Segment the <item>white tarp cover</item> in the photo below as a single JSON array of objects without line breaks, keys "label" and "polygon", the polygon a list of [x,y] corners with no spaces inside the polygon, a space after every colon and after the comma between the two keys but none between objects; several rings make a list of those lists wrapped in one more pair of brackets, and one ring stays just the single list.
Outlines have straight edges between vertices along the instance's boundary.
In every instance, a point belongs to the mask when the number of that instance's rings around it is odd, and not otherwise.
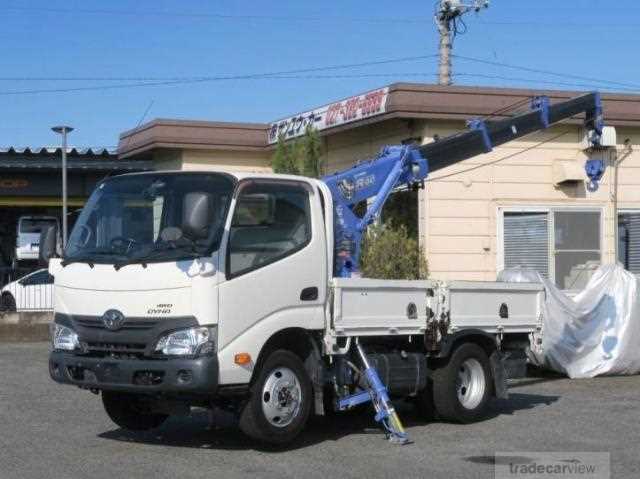
[{"label": "white tarp cover", "polygon": [[508,282],[542,282],[545,287],[546,296],[543,312],[542,349],[537,351],[532,347],[531,360],[538,365],[566,374],[571,378],[587,378],[602,375],[629,375],[640,373],[640,300],[637,277],[627,271],[621,265],[606,265],[597,269],[584,290],[570,298],[551,282],[530,269],[511,269],[502,271],[497,280]]}]

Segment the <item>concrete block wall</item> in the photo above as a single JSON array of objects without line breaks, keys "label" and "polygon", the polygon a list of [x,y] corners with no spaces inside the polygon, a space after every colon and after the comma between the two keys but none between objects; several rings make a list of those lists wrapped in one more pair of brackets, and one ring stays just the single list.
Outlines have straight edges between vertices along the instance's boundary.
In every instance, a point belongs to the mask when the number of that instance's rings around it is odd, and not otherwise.
[{"label": "concrete block wall", "polygon": [[0,314],[0,342],[23,342],[49,341],[49,332],[50,326],[53,320],[53,312],[18,312],[16,313],[10,313]]}]

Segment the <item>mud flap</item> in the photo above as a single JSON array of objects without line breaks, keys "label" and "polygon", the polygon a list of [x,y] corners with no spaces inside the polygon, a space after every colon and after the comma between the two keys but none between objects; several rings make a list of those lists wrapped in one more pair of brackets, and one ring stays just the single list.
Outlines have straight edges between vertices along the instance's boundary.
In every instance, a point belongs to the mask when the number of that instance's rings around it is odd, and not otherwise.
[{"label": "mud flap", "polygon": [[308,373],[312,383],[314,398],[314,413],[321,416],[325,415],[324,402],[324,393],[323,386],[324,388],[323,373],[323,365],[315,349],[306,359],[304,364],[305,368]]},{"label": "mud flap", "polygon": [[494,351],[490,357],[490,362],[494,384],[495,398],[508,399],[509,395],[506,381],[505,358],[499,351]]}]

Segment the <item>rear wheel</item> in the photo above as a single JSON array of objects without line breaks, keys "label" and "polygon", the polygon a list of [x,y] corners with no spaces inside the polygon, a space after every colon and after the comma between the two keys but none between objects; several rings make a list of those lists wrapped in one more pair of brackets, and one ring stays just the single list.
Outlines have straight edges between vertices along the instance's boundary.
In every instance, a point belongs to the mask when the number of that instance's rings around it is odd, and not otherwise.
[{"label": "rear wheel", "polygon": [[121,428],[133,431],[143,431],[157,428],[162,425],[168,417],[166,414],[161,414],[153,411],[153,401],[149,398],[145,396],[136,394],[112,392],[103,391],[102,396],[103,403],[105,410],[113,422],[117,424]]},{"label": "rear wheel", "polygon": [[285,350],[277,350],[268,356],[253,385],[250,392],[250,397],[241,414],[240,421],[240,428],[246,435],[263,442],[273,444],[285,444],[290,442],[301,433],[305,426],[310,413],[312,401],[312,387],[311,382],[300,358],[293,353]]},{"label": "rear wheel", "polygon": [[434,400],[433,382],[430,376],[427,379],[427,386],[424,390],[420,391],[415,399],[415,403],[418,411],[424,420],[431,421],[436,418],[436,410]]},{"label": "rear wheel", "polygon": [[473,343],[466,343],[457,348],[453,353],[446,365],[435,370],[433,374],[433,399],[436,410],[439,416],[446,420],[463,423],[476,421],[484,417],[493,391],[491,380],[490,363],[487,355],[483,348]]},{"label": "rear wheel", "polygon": [[0,312],[16,312],[16,302],[14,296],[9,293],[4,293],[0,298]]}]

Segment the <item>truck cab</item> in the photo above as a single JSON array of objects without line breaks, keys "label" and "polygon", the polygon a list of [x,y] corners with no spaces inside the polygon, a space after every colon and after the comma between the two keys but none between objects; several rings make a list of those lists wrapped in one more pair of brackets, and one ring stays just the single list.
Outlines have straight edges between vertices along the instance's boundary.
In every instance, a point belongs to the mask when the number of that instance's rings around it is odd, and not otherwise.
[{"label": "truck cab", "polygon": [[188,397],[197,403],[247,389],[269,341],[277,342],[284,331],[319,332],[325,327],[325,309],[331,261],[328,239],[331,233],[330,197],[321,181],[292,176],[231,174],[203,172],[171,172],[122,175],[99,183],[76,222],[62,258],[50,259],[49,268],[55,279],[54,347],[49,364],[53,380],[103,392],[106,409],[114,418],[122,397],[146,396]]}]

